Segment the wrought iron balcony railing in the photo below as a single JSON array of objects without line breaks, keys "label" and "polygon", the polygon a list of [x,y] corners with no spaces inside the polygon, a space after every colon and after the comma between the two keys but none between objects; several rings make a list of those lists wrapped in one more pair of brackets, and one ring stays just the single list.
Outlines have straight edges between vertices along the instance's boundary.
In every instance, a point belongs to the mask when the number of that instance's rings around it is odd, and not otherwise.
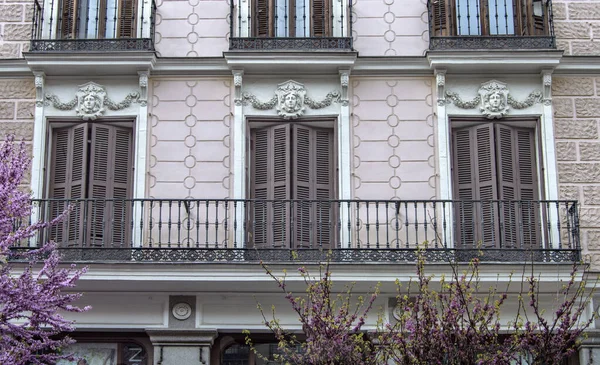
[{"label": "wrought iron balcony railing", "polygon": [[250,1],[240,0],[231,0],[230,5],[230,50],[291,50],[300,51],[327,50],[348,51],[352,50],[352,0],[337,1],[327,0],[259,0]]},{"label": "wrought iron balcony railing", "polygon": [[154,51],[155,20],[156,6],[155,1],[121,0],[91,1],[52,0],[44,2],[46,8],[40,4],[39,0],[34,0],[34,7],[32,23],[32,36],[30,48],[30,52],[99,52],[122,51]]},{"label": "wrought iron balcony railing", "polygon": [[483,251],[482,260],[517,262],[528,261],[565,262],[577,260],[580,252],[578,208],[577,201],[440,201],[292,200],[205,200],[127,199],[79,200],[48,199],[34,201],[32,220],[52,218],[70,206],[72,211],[60,224],[21,244],[21,248],[35,247],[36,243],[55,240],[71,260],[182,261],[222,261],[267,260],[284,261],[296,258],[307,261],[322,259],[330,250],[335,261],[372,261],[399,262],[414,261],[417,246],[426,244],[430,261],[444,261],[450,259],[466,261]]},{"label": "wrought iron balcony railing", "polygon": [[494,1],[482,0],[428,0],[430,50],[462,50],[519,49],[529,50],[536,49],[556,49],[553,24],[552,7],[552,0],[498,0]]}]

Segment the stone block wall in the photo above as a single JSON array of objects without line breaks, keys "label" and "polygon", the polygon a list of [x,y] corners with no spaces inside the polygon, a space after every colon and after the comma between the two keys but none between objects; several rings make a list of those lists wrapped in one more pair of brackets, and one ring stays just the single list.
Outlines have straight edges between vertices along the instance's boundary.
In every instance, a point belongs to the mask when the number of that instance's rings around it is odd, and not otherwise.
[{"label": "stone block wall", "polygon": [[600,78],[586,77],[555,77],[553,81],[553,92],[554,122],[559,179],[559,193],[561,199],[574,199],[580,201],[580,217],[582,248],[593,264],[595,270],[600,270],[600,124]]},{"label": "stone block wall", "polygon": [[0,0],[0,59],[22,58],[22,53],[29,49],[29,43],[31,36],[31,21],[33,17],[33,0]]},{"label": "stone block wall", "polygon": [[558,49],[564,50],[566,55],[600,55],[600,40],[597,39],[600,35],[600,2],[596,1],[575,1],[555,0],[553,3],[553,16]]}]

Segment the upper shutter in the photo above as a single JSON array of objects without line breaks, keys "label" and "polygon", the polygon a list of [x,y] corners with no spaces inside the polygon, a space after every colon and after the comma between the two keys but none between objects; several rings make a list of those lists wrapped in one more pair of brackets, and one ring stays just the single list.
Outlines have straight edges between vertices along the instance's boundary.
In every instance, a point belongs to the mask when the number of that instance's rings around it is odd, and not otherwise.
[{"label": "upper shutter", "polygon": [[431,2],[432,20],[433,32],[432,36],[450,36],[452,31],[452,0],[430,0]]},{"label": "upper shutter", "polygon": [[118,37],[121,38],[136,38],[137,36],[136,32],[137,6],[137,0],[119,0],[119,10]]},{"label": "upper shutter", "polygon": [[252,246],[261,248],[270,247],[282,247],[288,245],[289,239],[289,207],[290,191],[290,128],[289,124],[252,130],[252,147],[251,151],[253,164],[252,169],[252,198],[255,199],[251,207],[251,218]]},{"label": "upper shutter", "polygon": [[[312,36],[317,37],[327,37],[332,35],[331,31],[332,27],[332,21],[331,4],[330,0],[312,0],[312,30],[313,28]],[[304,0],[297,0],[302,1]]]},{"label": "upper shutter", "polygon": [[77,17],[78,1],[76,0],[62,0],[60,8],[60,34],[61,38],[66,39],[72,39],[76,38],[77,30],[77,23],[78,15]]},{"label": "upper shutter", "polygon": [[52,239],[61,244],[72,245],[81,243],[83,228],[80,223],[85,203],[81,200],[85,198],[87,159],[88,128],[86,123],[71,127],[54,129],[52,143],[52,169],[50,185],[50,198],[57,199],[51,202],[50,210],[52,218],[58,216],[69,204],[73,204],[73,210],[65,220],[52,229]]},{"label": "upper shutter", "polygon": [[253,19],[254,24],[253,28],[255,37],[274,37],[274,0],[253,0],[253,10],[254,14]]}]

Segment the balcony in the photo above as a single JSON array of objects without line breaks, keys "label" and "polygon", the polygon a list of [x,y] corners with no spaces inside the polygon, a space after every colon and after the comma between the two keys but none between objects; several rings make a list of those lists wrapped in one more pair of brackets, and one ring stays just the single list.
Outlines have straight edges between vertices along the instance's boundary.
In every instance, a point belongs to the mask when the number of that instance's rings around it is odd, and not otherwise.
[{"label": "balcony", "polygon": [[352,51],[352,0],[339,1],[323,0],[232,0],[230,14],[230,32],[229,49],[237,51],[243,50],[252,51],[348,51]]},{"label": "balcony", "polygon": [[404,201],[328,200],[311,201],[301,200],[168,200],[164,199],[84,200],[45,199],[34,201],[33,219],[54,217],[70,205],[72,212],[62,223],[21,244],[18,249],[28,249],[50,239],[58,243],[67,261],[105,262],[110,261],[143,262],[191,262],[314,261],[323,260],[331,250],[331,260],[338,262],[386,262],[391,263],[414,262],[416,247],[427,242],[427,257],[432,263],[450,260],[466,261],[480,254],[483,261],[498,262],[572,262],[578,260],[580,252],[578,206],[576,201]]},{"label": "balcony", "polygon": [[430,39],[429,50],[539,50],[556,48],[554,33],[551,0],[428,0],[429,29]]},{"label": "balcony", "polygon": [[150,2],[133,0],[92,0],[88,2],[80,2],[69,0],[53,0],[45,2],[46,8],[40,4],[39,0],[34,0],[34,8],[32,24],[32,37],[29,51],[33,53],[64,52],[103,52],[154,51],[154,25],[156,6],[154,0]]}]

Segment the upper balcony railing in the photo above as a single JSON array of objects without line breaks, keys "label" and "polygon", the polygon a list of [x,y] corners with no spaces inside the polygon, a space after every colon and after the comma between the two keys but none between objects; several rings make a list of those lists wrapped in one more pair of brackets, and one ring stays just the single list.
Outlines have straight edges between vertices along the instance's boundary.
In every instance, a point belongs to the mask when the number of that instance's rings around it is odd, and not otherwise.
[{"label": "upper balcony railing", "polygon": [[572,262],[580,258],[578,204],[574,201],[461,201],[289,200],[167,200],[163,199],[95,200],[91,199],[77,200],[46,199],[35,200],[32,219],[52,218],[69,206],[73,210],[62,223],[21,244],[22,248],[35,246],[39,242],[54,240],[63,250],[67,261],[155,261],[218,262],[259,260],[288,261],[294,258],[307,261],[320,260],[331,249],[333,261],[364,262],[409,262],[415,260],[415,249],[426,244],[430,261],[460,260],[467,261],[483,252],[482,260],[512,262],[532,261],[545,262]]},{"label": "upper balcony railing", "polygon": [[46,7],[42,6],[38,0],[34,0],[34,7],[30,52],[99,52],[122,51],[154,51],[155,18],[156,8],[155,1],[121,0],[93,0],[87,1],[59,0],[51,0],[44,3]]},{"label": "upper balcony railing", "polygon": [[325,0],[232,0],[230,6],[230,36],[229,50],[293,50],[298,51],[329,50],[348,51],[352,50],[352,0],[346,0],[339,1]]},{"label": "upper balcony railing", "polygon": [[460,50],[521,49],[525,50],[540,49],[556,49],[553,25],[552,6],[552,0],[428,0],[430,50]]}]

